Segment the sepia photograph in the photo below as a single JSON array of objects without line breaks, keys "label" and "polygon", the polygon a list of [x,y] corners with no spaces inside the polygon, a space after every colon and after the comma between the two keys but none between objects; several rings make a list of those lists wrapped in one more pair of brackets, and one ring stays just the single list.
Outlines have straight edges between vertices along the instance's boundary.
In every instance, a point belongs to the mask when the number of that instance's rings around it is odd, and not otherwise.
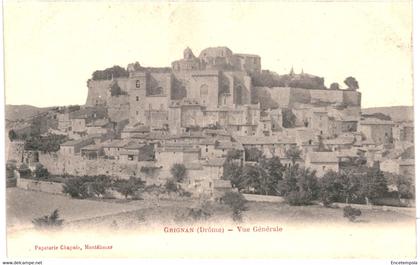
[{"label": "sepia photograph", "polygon": [[167,1],[3,1],[4,84],[4,158],[5,242],[8,260],[21,261],[25,258],[42,264],[42,260],[54,258],[251,259],[372,259],[413,261],[417,258],[412,30],[413,26],[412,1]]}]

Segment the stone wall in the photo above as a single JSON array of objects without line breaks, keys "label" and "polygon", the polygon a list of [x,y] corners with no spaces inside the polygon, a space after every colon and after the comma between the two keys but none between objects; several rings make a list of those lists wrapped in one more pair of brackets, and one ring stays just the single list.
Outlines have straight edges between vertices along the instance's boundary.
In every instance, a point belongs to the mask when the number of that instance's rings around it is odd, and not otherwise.
[{"label": "stone wall", "polygon": [[28,190],[43,192],[55,194],[62,194],[63,188],[63,183],[61,183],[45,181],[34,180],[21,178],[17,178],[17,182],[16,187]]},{"label": "stone wall", "polygon": [[354,107],[355,106],[360,106],[361,102],[361,95],[358,91],[342,90],[314,89],[293,88],[287,87],[256,87],[253,89],[257,90],[257,94],[266,94],[270,95],[272,100],[273,100],[278,104],[280,108],[291,108],[298,104],[312,104],[316,106],[319,105],[332,104],[336,103]]},{"label": "stone wall", "polygon": [[[47,168],[51,174],[58,175],[66,174],[79,176],[80,175],[106,175],[121,178],[128,178],[131,176],[135,176],[145,178],[147,181],[148,175],[156,177],[156,173],[148,174],[142,172],[142,167],[153,167],[156,163],[148,161],[136,161],[122,162],[118,160],[101,159],[89,160],[80,156],[62,156],[58,153],[49,153],[45,154],[40,154],[39,158],[39,162]],[[154,170],[159,171],[159,168]]]},{"label": "stone wall", "polygon": [[265,202],[284,202],[284,198],[279,196],[258,195],[255,194],[243,194],[246,200],[248,201]]},{"label": "stone wall", "polygon": [[[107,102],[108,94],[110,86],[113,81],[114,80],[89,80],[87,84],[88,88],[88,96],[86,102],[86,106],[93,106],[97,105],[106,104]],[[121,90],[128,93],[128,78],[116,78],[118,79],[113,79],[118,82],[117,83]]]}]

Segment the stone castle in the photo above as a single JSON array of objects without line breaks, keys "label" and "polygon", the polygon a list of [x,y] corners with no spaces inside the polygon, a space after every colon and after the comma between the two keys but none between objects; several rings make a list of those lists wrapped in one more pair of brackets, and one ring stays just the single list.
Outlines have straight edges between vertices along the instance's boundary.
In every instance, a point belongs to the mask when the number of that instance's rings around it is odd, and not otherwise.
[{"label": "stone castle", "polygon": [[[237,132],[241,135],[257,135],[260,131],[259,124],[262,116],[267,115],[271,121],[270,128],[281,127],[281,112],[272,109],[288,109],[301,110],[296,116],[301,117],[297,122],[303,124],[307,118],[301,113],[314,107],[334,107],[344,109],[354,117],[360,114],[361,94],[354,90],[336,90],[326,89],[323,84],[323,79],[306,74],[295,74],[291,72],[290,77],[294,80],[299,79],[312,81],[316,80],[319,86],[311,89],[300,87],[281,86],[270,87],[264,86],[257,79],[265,74],[261,67],[261,59],[258,55],[233,53],[228,47],[211,47],[203,50],[197,58],[189,47],[184,50],[182,59],[172,62],[172,68],[143,68],[139,63],[129,64],[127,68],[127,76],[113,78],[102,80],[88,80],[88,96],[86,106],[106,106],[111,117],[129,117],[129,126],[145,125],[155,129],[169,128],[173,134],[187,131],[191,127],[198,127],[221,126],[233,132]],[[111,95],[110,89],[116,86],[122,91],[118,96]],[[263,101],[274,101],[275,107],[265,105]],[[264,135],[271,135],[269,131]]]}]

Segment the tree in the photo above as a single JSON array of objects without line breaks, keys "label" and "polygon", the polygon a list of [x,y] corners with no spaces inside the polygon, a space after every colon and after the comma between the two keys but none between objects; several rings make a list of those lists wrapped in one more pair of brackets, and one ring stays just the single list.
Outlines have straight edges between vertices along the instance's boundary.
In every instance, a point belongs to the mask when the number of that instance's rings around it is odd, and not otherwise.
[{"label": "tree", "polygon": [[25,178],[30,178],[31,176],[31,171],[27,165],[25,164],[21,164],[18,169],[18,171],[20,175],[20,177]]},{"label": "tree", "polygon": [[73,198],[85,198],[89,197],[89,194],[87,185],[85,185],[85,180],[81,177],[69,177],[65,182],[63,188],[63,193],[68,194]]},{"label": "tree", "polygon": [[364,197],[367,205],[369,204],[369,200],[382,197],[386,194],[388,190],[387,186],[387,182],[384,176],[383,172],[376,168],[368,168],[367,173],[360,177],[360,186],[359,195]]},{"label": "tree", "polygon": [[49,215],[50,216],[46,215],[42,217],[33,219],[32,222],[36,228],[40,228],[42,229],[49,228],[47,229],[53,228],[57,228],[61,226],[62,226],[63,220],[64,219],[59,219],[59,211],[60,210],[56,209]]},{"label": "tree", "polygon": [[286,150],[285,156],[290,159],[292,160],[292,163],[294,166],[297,160],[301,159],[301,153],[302,151],[296,146],[292,146],[290,149]]},{"label": "tree", "polygon": [[401,199],[410,199],[414,198],[415,194],[415,188],[412,180],[411,179],[401,175],[397,175],[396,178],[396,185],[399,199],[401,202]]},{"label": "tree", "polygon": [[284,196],[287,202],[292,205],[306,205],[311,203],[311,201],[317,199],[319,192],[319,188],[317,179],[315,175],[315,171],[305,168],[301,168],[297,165],[290,166],[292,167],[287,167],[284,173],[283,179],[279,182],[277,186],[277,190],[280,194],[280,195]]},{"label": "tree", "polygon": [[341,191],[341,196],[345,198],[345,201],[347,205],[351,199],[357,198],[359,193],[360,187],[360,178],[356,173],[354,170],[346,169],[348,170],[341,170],[339,175],[339,179],[342,190]]},{"label": "tree", "polygon": [[242,168],[239,164],[229,160],[226,160],[223,166],[223,174],[222,178],[225,180],[230,180],[232,187],[238,188],[239,190],[242,172]]},{"label": "tree", "polygon": [[[262,179],[267,177],[265,172],[259,169],[258,165],[245,165],[243,169],[242,173],[240,177],[239,190],[245,190],[249,192],[251,191],[255,193],[259,193],[261,186],[261,181]],[[261,176],[263,174],[266,176]]]},{"label": "tree", "polygon": [[105,70],[98,70],[92,73],[92,80],[109,80],[113,78],[124,77],[128,77],[128,71],[127,71],[123,68],[119,66],[116,65],[110,68],[106,68]]},{"label": "tree", "polygon": [[144,181],[139,178],[134,177],[130,177],[127,181],[127,179],[120,179],[116,181],[115,189],[123,195],[124,195],[126,199],[130,196],[134,196],[139,190],[144,188],[145,186],[145,181]]},{"label": "tree", "polygon": [[49,175],[48,169],[43,166],[44,165],[38,164],[37,164],[35,168],[34,174],[37,179],[44,179],[48,177]]},{"label": "tree", "polygon": [[221,198],[221,202],[229,206],[232,210],[232,217],[234,221],[242,221],[242,212],[247,210],[245,197],[241,193],[237,192],[229,191],[224,194]]},{"label": "tree", "polygon": [[330,170],[319,180],[320,192],[320,198],[324,205],[325,206],[329,206],[331,203],[339,201],[341,197],[343,188],[338,173],[331,170]]},{"label": "tree", "polygon": [[351,77],[347,77],[344,81],[345,84],[347,85],[348,89],[355,90],[359,89],[359,85],[357,80],[354,77],[350,76]]},{"label": "tree", "polygon": [[291,128],[295,127],[296,117],[292,110],[290,109],[282,109],[282,119],[283,127],[286,128]]},{"label": "tree", "polygon": [[333,82],[332,84],[331,82],[330,89],[331,90],[339,90],[340,88],[339,84],[337,82]]},{"label": "tree", "polygon": [[186,167],[182,164],[180,164],[176,163],[175,165],[174,163],[170,170],[173,177],[175,181],[179,183],[183,181],[186,175]]},{"label": "tree", "polygon": [[284,168],[280,161],[279,157],[275,156],[268,159],[265,158],[261,159],[259,165],[260,169],[266,173],[260,175],[260,186],[259,190],[260,190],[262,194],[269,195],[273,195],[277,194],[275,188],[279,181],[283,179]]},{"label": "tree", "polygon": [[126,95],[127,93],[123,91],[122,90],[116,81],[115,81],[111,84],[110,89],[111,96],[115,96]]}]

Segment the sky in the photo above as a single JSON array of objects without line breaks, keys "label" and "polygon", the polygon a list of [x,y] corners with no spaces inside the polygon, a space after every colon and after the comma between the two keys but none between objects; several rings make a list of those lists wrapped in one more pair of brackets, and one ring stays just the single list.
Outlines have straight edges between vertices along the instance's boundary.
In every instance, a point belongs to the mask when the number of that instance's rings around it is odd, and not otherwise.
[{"label": "sky", "polygon": [[358,80],[362,97],[362,107],[413,105],[412,58],[411,34],[412,30],[411,1],[327,2],[292,1],[276,2],[138,2],[131,1],[119,2],[99,2],[5,1],[4,6],[5,91],[7,104],[27,104],[37,106],[53,106],[85,103],[87,95],[86,81],[90,78],[93,71],[117,65],[124,67],[137,60],[143,66],[170,66],[171,62],[181,58],[183,51],[188,45],[197,56],[203,48],[215,46],[227,46],[235,53],[248,53],[261,55],[262,69],[267,69],[283,74],[289,72],[293,65],[295,72],[304,72],[324,77],[326,86],[336,81],[344,88],[343,80],[350,75]]}]

